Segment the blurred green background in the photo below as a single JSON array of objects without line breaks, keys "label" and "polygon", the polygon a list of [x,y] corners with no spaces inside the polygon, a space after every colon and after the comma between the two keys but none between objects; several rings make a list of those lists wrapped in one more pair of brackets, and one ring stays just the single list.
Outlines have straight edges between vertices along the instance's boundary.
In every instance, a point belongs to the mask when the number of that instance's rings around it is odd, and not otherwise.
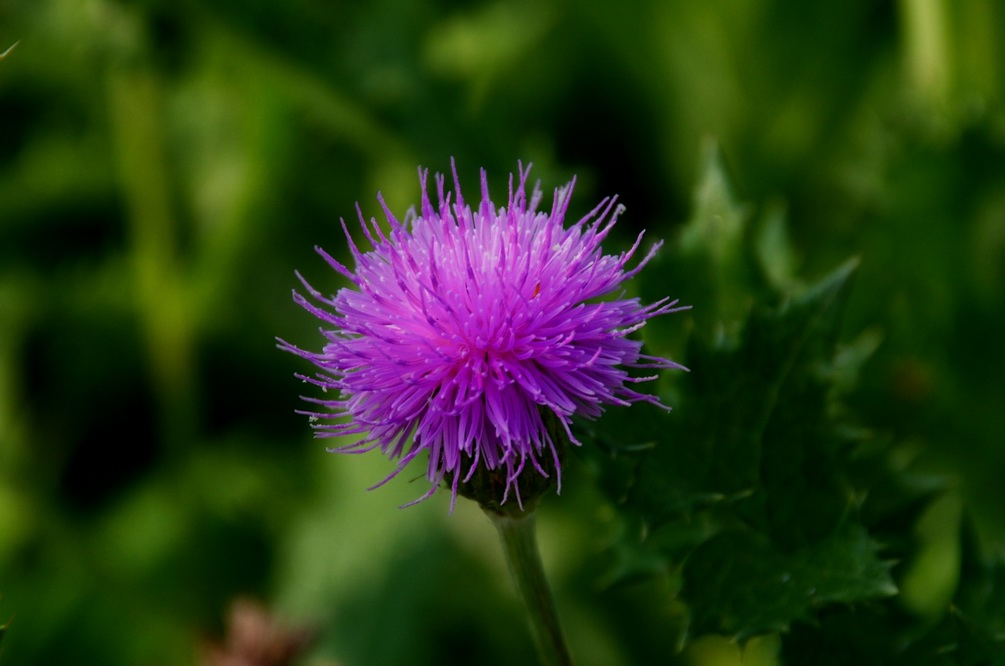
[{"label": "blurred green background", "polygon": [[[298,414],[302,361],[274,349],[274,335],[316,349],[316,323],[289,300],[296,268],[325,292],[344,284],[311,250],[345,251],[338,218],[378,214],[377,190],[399,215],[418,200],[417,165],[445,171],[452,155],[472,199],[479,167],[487,168],[498,201],[517,160],[532,161],[546,192],[578,175],[572,213],[583,215],[603,196],[616,193],[627,206],[614,250],[641,228],[672,243],[690,213],[702,146],[714,136],[751,219],[787,216],[799,275],[817,278],[853,254],[862,260],[845,327],[849,335],[872,330],[881,342],[852,401],[866,423],[897,441],[917,469],[944,474],[974,514],[986,548],[1005,547],[1005,145],[1005,9],[995,0],[633,2],[380,0],[370,2],[185,0],[0,0],[0,52],[19,42],[0,63],[0,622],[14,618],[0,645],[0,664],[185,664],[223,634],[226,609],[238,594],[259,597],[285,622],[318,629],[309,664],[527,663],[534,654],[489,523],[469,505],[448,516],[445,494],[406,511],[395,508],[425,491],[420,468],[377,492],[364,491],[392,468],[381,456],[329,456]],[[671,663],[675,645],[659,639],[670,601],[649,589],[607,588],[597,581],[616,522],[585,471],[572,462],[562,498],[543,507],[541,544],[574,649],[583,664]],[[716,663],[721,646],[700,645],[678,659]],[[687,284],[665,284],[663,292],[690,302]]]}]

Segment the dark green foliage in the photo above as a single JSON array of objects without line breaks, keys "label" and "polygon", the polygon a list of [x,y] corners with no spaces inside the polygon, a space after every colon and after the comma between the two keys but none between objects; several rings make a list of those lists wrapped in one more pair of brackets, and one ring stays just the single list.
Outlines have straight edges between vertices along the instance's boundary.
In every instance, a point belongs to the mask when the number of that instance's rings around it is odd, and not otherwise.
[{"label": "dark green foliage", "polygon": [[[991,595],[1002,595],[1002,585],[977,556],[970,532],[957,595],[969,598],[945,608],[937,625],[927,629],[899,608],[893,570],[895,563],[918,556],[913,525],[946,483],[896,467],[889,439],[867,431],[843,402],[877,343],[868,333],[850,344],[842,343],[842,322],[859,261],[854,259],[812,284],[802,287],[788,271],[770,271],[768,262],[791,255],[779,219],[764,228],[772,241],[758,244],[739,205],[735,204],[720,161],[713,154],[704,160],[704,173],[696,193],[695,215],[684,230],[677,254],[661,266],[687,266],[687,292],[696,294],[693,330],[683,356],[691,372],[674,382],[673,414],[644,421],[619,411],[591,428],[601,446],[587,454],[605,492],[617,503],[626,525],[638,525],[615,542],[612,580],[634,581],[672,570],[680,585],[676,595],[690,610],[690,637],[717,632],[743,641],[758,633],[783,632],[784,653],[795,663],[817,663],[825,653],[830,663],[926,663],[928,656],[951,653],[963,663],[979,663],[995,654],[1002,635],[988,609]],[[973,601],[974,585],[985,597]],[[650,273],[647,285],[661,279]]]},{"label": "dark green foliage", "polygon": [[835,603],[852,603],[895,595],[896,590],[889,573],[890,565],[878,559],[876,545],[861,526],[848,523],[811,546],[786,552],[754,530],[726,530],[714,536],[689,554],[683,568],[683,584],[680,594],[692,610],[691,632],[696,635],[712,632],[726,634],[743,640],[753,634],[787,630],[793,621],[813,619],[822,607]]},{"label": "dark green foliage", "polygon": [[517,159],[532,163],[546,195],[577,174],[570,218],[615,193],[628,208],[604,246],[618,253],[642,230],[667,244],[630,286],[648,303],[670,295],[694,309],[653,321],[642,330],[647,349],[690,366],[648,385],[674,412],[640,404],[579,425],[583,447],[568,451],[561,497],[544,495],[539,522],[545,559],[577,664],[722,664],[687,645],[706,632],[743,643],[748,666],[765,643],[778,646],[766,664],[1001,664],[1005,621],[1005,445],[1005,178],[1005,10],[997,0],[809,3],[799,0],[676,2],[420,0],[331,1],[5,0],[0,3],[0,467],[0,664],[193,664],[235,595],[259,595],[276,615],[319,629],[311,663],[527,663],[531,647],[488,523],[439,497],[402,512],[396,507],[424,493],[419,466],[373,494],[364,491],[394,468],[379,457],[329,457],[298,414],[298,361],[274,350],[274,335],[314,347],[317,323],[289,302],[296,268],[325,293],[345,284],[311,252],[315,243],[346,259],[338,218],[378,214],[377,189],[399,216],[418,200],[417,165],[443,171],[454,155],[464,184],[485,167],[497,200]]}]

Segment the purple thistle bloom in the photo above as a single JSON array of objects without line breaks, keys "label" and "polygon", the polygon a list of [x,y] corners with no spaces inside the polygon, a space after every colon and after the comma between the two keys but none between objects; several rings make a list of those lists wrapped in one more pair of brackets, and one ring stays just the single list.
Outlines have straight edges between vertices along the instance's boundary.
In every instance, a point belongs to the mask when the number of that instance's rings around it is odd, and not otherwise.
[{"label": "purple thistle bloom", "polygon": [[505,475],[504,503],[512,488],[520,501],[517,481],[523,473],[546,474],[552,459],[560,492],[560,459],[545,419],[560,422],[569,441],[579,444],[569,429],[574,414],[595,419],[607,404],[627,405],[640,400],[662,406],[657,397],[634,391],[630,386],[656,376],[632,377],[625,368],[683,368],[674,361],[641,354],[641,342],[627,337],[652,317],[685,309],[667,298],[644,307],[636,297],[603,299],[640,271],[662,244],[658,242],[634,268],[625,268],[642,242],[641,233],[632,248],[618,256],[603,255],[601,245],[624,208],[609,198],[568,229],[563,224],[575,180],[556,190],[550,214],[536,210],[542,198],[539,183],[527,199],[526,186],[530,169],[520,165],[517,182],[511,174],[507,207],[498,209],[490,199],[485,171],[481,171],[482,201],[475,209],[464,201],[454,167],[454,194],[444,193],[445,177],[436,174],[438,206],[434,207],[427,192],[428,172],[420,169],[421,209],[398,221],[377,194],[391,230],[386,235],[372,218],[368,226],[357,205],[361,228],[372,249],[360,251],[342,220],[342,226],[355,262],[354,272],[317,247],[328,264],[352,283],[329,299],[298,277],[317,306],[295,290],[293,300],[329,326],[321,329],[327,342],[320,353],[305,351],[280,339],[280,347],[309,360],[321,371],[315,377],[299,377],[339,396],[332,399],[303,398],[320,406],[320,411],[306,411],[318,437],[363,436],[359,441],[332,451],[363,452],[378,448],[400,464],[379,486],[398,473],[423,450],[429,453],[427,477],[433,484],[424,499],[446,478],[456,499],[458,484],[466,482],[480,466]]}]

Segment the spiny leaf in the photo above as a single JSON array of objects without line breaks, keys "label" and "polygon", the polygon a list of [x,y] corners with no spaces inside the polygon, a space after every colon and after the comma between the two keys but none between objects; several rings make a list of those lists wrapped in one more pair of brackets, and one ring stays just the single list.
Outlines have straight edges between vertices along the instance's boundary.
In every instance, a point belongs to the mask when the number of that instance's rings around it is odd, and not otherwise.
[{"label": "spiny leaf", "polygon": [[[805,438],[827,430],[827,388],[814,374],[833,359],[841,301],[845,298],[856,263],[850,262],[807,291],[776,310],[754,312],[747,323],[738,348],[713,347],[695,339],[687,356],[692,372],[682,380],[684,397],[676,413],[666,418],[658,443],[640,466],[628,501],[655,526],[677,516],[687,516],[710,505],[749,497],[764,484],[763,446],[770,446],[782,465],[778,473],[793,467],[785,462],[789,449],[812,450],[815,444]],[[599,430],[602,439],[617,440],[620,431]]]},{"label": "spiny leaf", "polygon": [[817,606],[828,603],[854,603],[866,600],[891,596],[898,591],[890,575],[891,562],[879,560],[878,547],[866,530],[857,520],[850,520],[826,539],[802,551],[803,558],[798,573],[813,584],[810,596],[813,604]]},{"label": "spiny leaf", "polygon": [[754,247],[759,266],[769,284],[780,292],[788,292],[798,287],[800,283],[796,276],[795,269],[796,262],[789,238],[784,208],[779,202],[770,206],[763,216],[757,229],[754,241]]},{"label": "spiny leaf", "polygon": [[[641,276],[643,297],[652,300],[665,297],[667,285],[672,285],[674,296],[697,307],[688,313],[687,319],[695,323],[699,334],[707,337],[719,333],[734,337],[756,299],[762,281],[746,249],[746,239],[749,229],[749,208],[737,200],[725,169],[720,151],[714,141],[710,140],[704,144],[700,161],[698,182],[693,193],[692,215],[682,229],[674,258],[664,253],[649,267],[647,275]],[[672,327],[668,321],[655,320],[647,337],[655,342],[679,339],[679,324]]]},{"label": "spiny leaf", "polygon": [[964,519],[961,558],[960,582],[953,600],[936,622],[919,622],[918,617],[907,612],[900,603],[873,604],[852,609],[838,606],[820,614],[815,621],[795,624],[783,643],[785,663],[812,663],[824,666],[860,663],[902,666],[942,666],[1000,664],[1005,656],[1005,562],[1000,555],[988,558],[980,554],[972,524]]},{"label": "spiny leaf", "polygon": [[886,597],[895,593],[896,589],[889,572],[890,564],[879,559],[876,545],[861,525],[849,520],[838,531],[811,547],[789,552],[753,530],[731,530],[718,535],[694,551],[685,563],[681,596],[692,611],[692,634],[697,635],[712,632],[744,639],[755,634],[785,630],[795,621],[808,618],[815,609],[830,603],[853,603]]},{"label": "spiny leaf", "polygon": [[728,270],[743,252],[744,227],[748,216],[747,208],[737,201],[724,167],[720,150],[715,140],[707,140],[702,147],[699,181],[693,196],[694,211],[691,219],[682,232],[680,243],[683,254],[706,254],[711,257],[717,271]]}]

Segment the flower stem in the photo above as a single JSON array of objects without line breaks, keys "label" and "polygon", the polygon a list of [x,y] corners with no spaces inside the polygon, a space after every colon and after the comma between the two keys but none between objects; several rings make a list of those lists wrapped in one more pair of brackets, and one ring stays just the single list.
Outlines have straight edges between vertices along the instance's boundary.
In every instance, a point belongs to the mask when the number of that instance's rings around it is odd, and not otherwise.
[{"label": "flower stem", "polygon": [[508,512],[482,507],[499,531],[508,565],[528,614],[536,646],[542,663],[551,666],[571,666],[572,662],[566,645],[555,606],[544,572],[537,544],[535,511]]}]

